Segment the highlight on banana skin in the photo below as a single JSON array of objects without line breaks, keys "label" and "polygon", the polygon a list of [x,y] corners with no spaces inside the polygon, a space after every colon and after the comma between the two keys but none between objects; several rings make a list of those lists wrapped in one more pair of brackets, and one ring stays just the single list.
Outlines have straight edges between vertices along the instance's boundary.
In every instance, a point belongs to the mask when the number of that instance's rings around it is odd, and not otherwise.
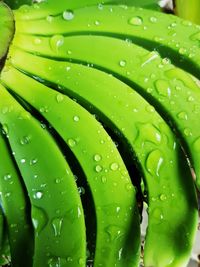
[{"label": "highlight on banana skin", "polygon": [[198,267],[200,255],[199,208],[200,173],[200,41],[199,0],[142,0],[62,0],[6,0],[0,2],[0,185],[0,266],[5,267],[179,267]]}]

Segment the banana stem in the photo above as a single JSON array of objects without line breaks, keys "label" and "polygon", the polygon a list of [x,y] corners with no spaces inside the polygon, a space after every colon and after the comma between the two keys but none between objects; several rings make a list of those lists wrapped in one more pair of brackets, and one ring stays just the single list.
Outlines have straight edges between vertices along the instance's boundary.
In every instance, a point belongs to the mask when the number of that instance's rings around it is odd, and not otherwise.
[{"label": "banana stem", "polygon": [[200,1],[198,0],[189,0],[191,1],[185,0],[175,0],[175,14],[183,18],[191,21],[197,24],[200,24],[200,15],[199,17],[200,11]]}]

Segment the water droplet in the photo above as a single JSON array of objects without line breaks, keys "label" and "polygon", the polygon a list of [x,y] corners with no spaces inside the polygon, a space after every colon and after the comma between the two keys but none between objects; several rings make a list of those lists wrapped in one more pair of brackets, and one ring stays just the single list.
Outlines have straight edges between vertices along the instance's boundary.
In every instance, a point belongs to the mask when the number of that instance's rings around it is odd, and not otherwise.
[{"label": "water droplet", "polygon": [[187,100],[189,101],[187,102],[193,102],[194,101],[194,97],[193,96],[189,96]]},{"label": "water droplet", "polygon": [[23,136],[20,140],[20,144],[22,145],[26,145],[30,143],[31,139],[31,137],[29,136]]},{"label": "water droplet", "polygon": [[160,200],[163,201],[165,201],[167,198],[165,194],[161,194],[160,196]]},{"label": "water droplet", "polygon": [[63,222],[63,218],[54,218],[52,221],[52,225],[54,232],[55,237],[59,236],[61,235],[61,231]]},{"label": "water droplet", "polygon": [[76,123],[77,122],[80,120],[79,116],[74,116],[73,119]]},{"label": "water droplet", "polygon": [[113,171],[115,171],[119,169],[119,167],[118,163],[114,162],[110,165],[110,169]]},{"label": "water droplet", "polygon": [[23,158],[19,161],[23,164],[27,163],[26,162],[26,159]]},{"label": "water droplet", "polygon": [[149,19],[152,23],[156,23],[157,22],[157,18],[155,16],[151,16],[153,17],[149,17],[151,18]]},{"label": "water droplet", "polygon": [[179,53],[182,55],[186,54],[187,50],[188,49],[182,47],[179,49]]},{"label": "water droplet", "polygon": [[100,21],[97,20],[93,23],[97,26],[101,25],[100,24]]},{"label": "water droplet", "polygon": [[75,140],[70,138],[70,139],[67,140],[68,145],[72,148],[76,146],[76,141]]},{"label": "water droplet", "polygon": [[64,100],[64,96],[63,95],[59,93],[58,95],[57,93],[56,100],[59,104],[60,103]]},{"label": "water droplet", "polygon": [[84,187],[78,187],[78,191],[80,195],[84,195],[85,194],[85,190]]},{"label": "water droplet", "polygon": [[127,183],[125,187],[128,192],[132,191],[133,189],[133,185],[131,183]]},{"label": "water droplet", "polygon": [[171,95],[171,90],[167,81],[165,80],[158,80],[155,82],[155,86],[158,93],[162,96],[166,97],[170,97]]},{"label": "water droplet", "polygon": [[47,22],[51,23],[53,21],[54,17],[52,15],[48,15],[46,18]]},{"label": "water droplet", "polygon": [[98,162],[102,159],[101,155],[97,154],[94,155],[94,159],[97,163]]},{"label": "water droplet", "polygon": [[2,127],[2,133],[7,136],[9,132],[9,129],[7,124],[3,124]]},{"label": "water droplet", "polygon": [[38,159],[36,158],[30,160],[30,165],[35,165],[37,163]]},{"label": "water droplet", "polygon": [[95,168],[96,172],[98,173],[102,171],[103,169],[101,165],[96,165]]},{"label": "water droplet", "polygon": [[123,236],[124,234],[124,232],[122,230],[120,226],[114,225],[109,225],[109,226],[105,228],[105,231],[108,235],[111,243],[112,242],[113,242],[117,240]]},{"label": "water droplet", "polygon": [[129,19],[129,22],[128,20],[129,24],[136,26],[139,26],[143,24],[143,19],[141,17],[137,16],[135,17],[131,17],[133,18]]},{"label": "water droplet", "polygon": [[59,48],[63,45],[65,40],[64,37],[65,36],[59,35],[54,35],[50,40],[50,46],[52,50],[53,51],[57,53]]},{"label": "water droplet", "polygon": [[146,107],[146,111],[151,113],[155,112],[155,108],[151,105],[147,105]]},{"label": "water droplet", "polygon": [[156,223],[160,223],[160,221],[162,221],[164,217],[163,214],[162,210],[159,208],[155,208],[152,212],[152,217],[156,219]]},{"label": "water droplet", "polygon": [[34,193],[33,196],[34,199],[38,199],[38,200],[42,198],[43,196],[43,192],[39,191],[38,191]]},{"label": "water droplet", "polygon": [[193,144],[194,150],[198,151],[199,153],[200,149],[200,137],[198,137],[194,142]]},{"label": "water droplet", "polygon": [[80,258],[78,261],[79,266],[80,265],[84,265],[84,263],[85,263],[83,258]]},{"label": "water droplet", "polygon": [[161,132],[153,125],[149,123],[144,123],[146,124],[140,123],[137,126],[138,132],[138,136],[137,134],[136,138],[134,142],[135,142],[142,147],[145,145],[145,142],[149,142],[153,143],[157,145],[161,143],[162,139]]},{"label": "water droplet", "polygon": [[162,154],[160,150],[156,149],[149,153],[148,157],[147,155],[146,164],[146,168],[149,173],[153,176],[155,176],[159,177],[160,175],[160,171],[162,166],[164,162],[164,159]]},{"label": "water droplet", "polygon": [[126,65],[126,61],[124,60],[120,60],[119,64],[121,67],[125,67]]},{"label": "water droplet", "polygon": [[107,180],[106,176],[103,176],[102,175],[101,180],[104,185],[107,181]]},{"label": "water droplet", "polygon": [[42,40],[39,38],[35,38],[34,40],[34,44],[38,45],[41,44]]},{"label": "water droplet", "polygon": [[73,20],[74,18],[74,12],[71,10],[67,10],[63,12],[63,19],[69,21]]},{"label": "water droplet", "polygon": [[188,136],[192,136],[192,132],[191,132],[190,128],[185,128],[184,131],[185,136],[190,137]]},{"label": "water droplet", "polygon": [[38,207],[34,206],[32,206],[31,212],[32,222],[37,235],[41,232],[46,225],[48,221],[47,215],[46,215],[45,211]]},{"label": "water droplet", "polygon": [[163,64],[166,65],[171,63],[171,60],[168,58],[163,58],[162,61]]},{"label": "water droplet", "polygon": [[178,113],[177,117],[182,120],[187,120],[188,118],[188,116],[186,112],[182,111],[183,112]]},{"label": "water droplet", "polygon": [[12,177],[12,175],[8,173],[9,174],[5,174],[3,178],[4,178],[5,181],[9,181]]}]

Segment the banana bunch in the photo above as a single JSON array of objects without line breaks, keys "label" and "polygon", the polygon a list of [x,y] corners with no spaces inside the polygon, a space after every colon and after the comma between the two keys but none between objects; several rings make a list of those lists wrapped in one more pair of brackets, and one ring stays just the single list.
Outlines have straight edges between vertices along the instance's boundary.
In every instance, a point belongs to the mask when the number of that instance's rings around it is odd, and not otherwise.
[{"label": "banana bunch", "polygon": [[[14,1],[6,1],[13,10],[0,1],[0,125],[1,129],[0,136],[0,265],[10,262],[12,267],[136,267],[142,264],[146,267],[187,267],[193,245],[198,223],[197,190],[200,186],[200,26],[172,15],[160,13],[155,0],[106,0],[101,3],[97,0],[65,0],[61,1],[49,0],[32,3],[26,0]],[[140,228],[143,203],[148,206],[148,224],[145,240],[144,249],[141,256],[141,239]]]}]

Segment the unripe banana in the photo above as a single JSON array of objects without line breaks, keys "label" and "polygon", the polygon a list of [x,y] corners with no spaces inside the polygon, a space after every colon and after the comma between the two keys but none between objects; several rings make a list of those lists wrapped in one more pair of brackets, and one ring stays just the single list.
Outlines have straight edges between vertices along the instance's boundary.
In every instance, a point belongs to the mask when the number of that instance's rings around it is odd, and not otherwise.
[{"label": "unripe banana", "polygon": [[191,23],[175,16],[154,11],[131,7],[117,6],[104,6],[104,10],[99,10],[98,8],[93,6],[94,7],[82,8],[74,11],[72,19],[68,20],[64,19],[62,14],[49,21],[45,19],[34,21],[29,20],[25,21],[16,21],[16,27],[17,33],[22,32],[22,33],[39,35],[44,36],[62,35],[66,36],[75,35],[84,35],[89,34],[93,35],[110,36],[124,40],[128,39],[141,46],[151,50],[157,50],[164,57],[169,57],[173,63],[177,65],[200,78],[199,72],[200,62],[200,45],[199,47],[200,33],[199,26]]},{"label": "unripe banana", "polygon": [[[109,37],[93,36],[54,37],[50,38],[44,37],[40,37],[41,44],[36,45],[34,41],[36,37],[30,36],[20,36],[18,35],[13,43],[31,52],[40,54],[46,57],[55,58],[58,60],[65,60],[82,63],[107,72],[112,74],[118,78],[131,86],[151,103],[169,123],[178,135],[183,147],[189,156],[196,173],[197,179],[197,185],[200,189],[200,140],[199,129],[200,97],[200,86],[199,81],[184,71],[175,67],[166,59],[162,59],[157,53],[148,51],[131,43]],[[29,58],[22,64],[20,52],[14,51],[11,57],[14,65],[18,66],[28,72],[31,67]],[[62,46],[53,46],[63,40]],[[32,57],[27,54],[26,54],[27,58]]]},{"label": "unripe banana", "polygon": [[[149,223],[145,246],[145,262],[146,266],[155,266],[160,267],[166,266],[181,267],[186,266],[191,249],[196,229],[197,219],[196,198],[192,179],[186,162],[184,156],[174,138],[173,134],[161,118],[149,104],[129,87],[116,79],[104,73],[94,69],[74,64],[45,59],[22,52],[18,55],[21,61],[26,62],[28,66],[23,66],[14,57],[14,50],[12,55],[17,67],[23,71],[48,83],[50,82],[51,86],[58,87],[61,91],[76,99],[84,106],[96,114],[106,126],[116,131],[126,145],[126,149],[131,149],[133,154],[137,157],[138,165],[144,175],[148,193],[149,215]],[[1,80],[10,88],[33,105],[37,105],[39,98],[32,100],[35,91],[45,87],[41,85],[33,86],[31,79],[19,73],[10,66],[10,69],[2,73]],[[30,91],[24,91],[22,86],[26,84]],[[186,237],[188,232],[190,232],[190,238]],[[177,210],[177,202],[180,204]],[[183,230],[186,224],[188,228]],[[39,63],[40,69],[37,68]],[[159,237],[159,244],[157,241]]]},{"label": "unripe banana", "polygon": [[[10,150],[3,137],[1,132],[0,135],[0,152],[3,156],[2,160],[0,164],[0,177],[1,205],[2,205],[7,226],[8,237],[10,246],[11,258],[13,266],[18,267],[22,267],[25,261],[27,267],[32,266],[33,248],[33,238],[34,240],[33,232],[30,215],[28,212],[29,206],[29,199],[27,199],[25,190],[24,189],[24,185],[13,161],[12,155]],[[3,125],[4,134],[8,136],[6,125]],[[6,109],[5,109],[0,112],[6,112]]]},{"label": "unripe banana", "polygon": [[[73,175],[66,161],[57,145],[48,132],[41,127],[39,122],[20,106],[16,100],[8,93],[2,85],[0,87],[0,123],[7,127],[7,131],[9,136],[8,140],[11,148],[14,153],[15,158],[28,192],[31,204],[31,216],[34,229],[34,250],[33,267],[46,267],[60,265],[70,267],[85,266],[86,256],[86,243],[84,218],[81,201]],[[22,143],[26,138],[27,142]]]},{"label": "unripe banana", "polygon": [[[97,219],[97,235],[95,253],[94,266],[112,266],[121,267],[125,266],[130,267],[138,266],[140,257],[140,237],[139,216],[136,199],[136,194],[132,185],[129,175],[121,158],[114,144],[109,136],[95,118],[85,110],[78,104],[67,97],[50,89],[19,72],[13,68],[9,70],[5,77],[8,74],[11,79],[7,85],[14,91],[28,102],[32,106],[40,112],[43,117],[53,126],[69,147],[77,159],[87,179],[94,201]],[[44,112],[44,107],[49,110]],[[23,94],[23,88],[27,88]]]}]

